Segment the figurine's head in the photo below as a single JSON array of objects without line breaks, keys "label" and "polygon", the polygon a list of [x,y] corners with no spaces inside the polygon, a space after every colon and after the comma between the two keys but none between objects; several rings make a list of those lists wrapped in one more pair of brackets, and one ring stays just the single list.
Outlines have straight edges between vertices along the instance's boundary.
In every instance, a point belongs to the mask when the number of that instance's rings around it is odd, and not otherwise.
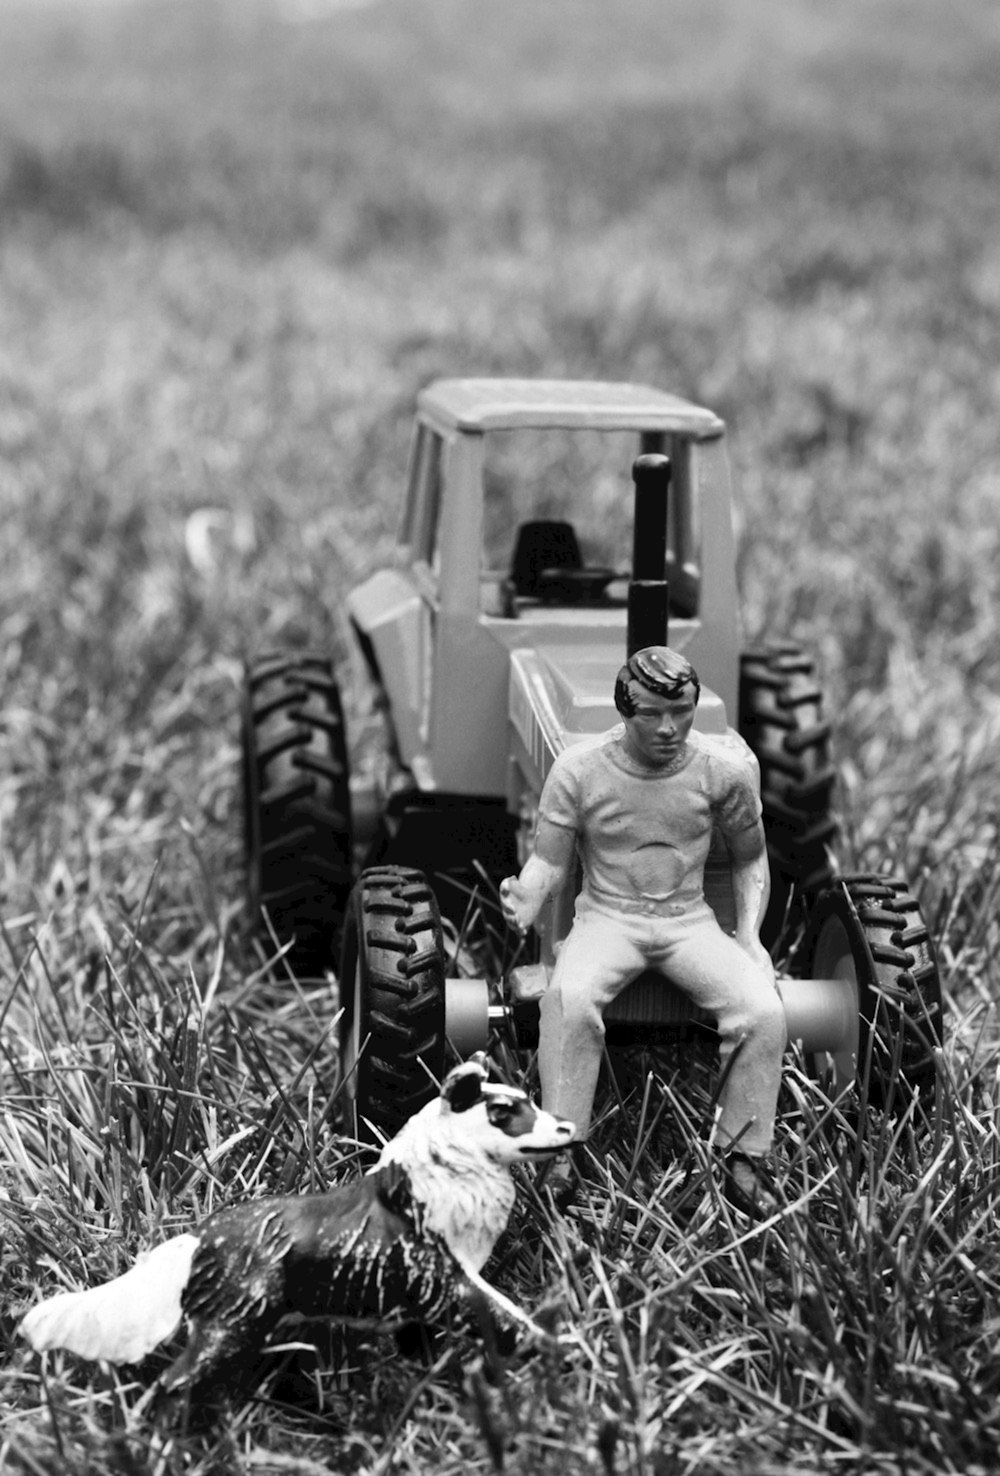
[{"label": "figurine's head", "polygon": [[691,729],[700,692],[700,682],[694,669],[685,657],[665,646],[651,646],[634,653],[618,673],[615,689],[615,705],[624,720],[626,732],[625,745],[635,758],[654,767],[666,766],[680,753]]},{"label": "figurine's head", "polygon": [[700,694],[700,681],[691,663],[679,653],[666,646],[648,646],[634,653],[620,670],[617,677],[614,694],[615,706],[622,717],[627,718],[633,715],[638,697],[643,691],[670,698],[678,697],[689,685],[693,690],[693,700],[696,705]]}]

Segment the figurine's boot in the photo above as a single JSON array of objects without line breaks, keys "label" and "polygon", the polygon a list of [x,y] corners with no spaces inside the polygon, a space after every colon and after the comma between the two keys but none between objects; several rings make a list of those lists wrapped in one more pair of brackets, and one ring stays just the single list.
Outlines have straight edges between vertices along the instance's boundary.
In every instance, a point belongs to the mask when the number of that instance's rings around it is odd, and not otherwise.
[{"label": "figurine's boot", "polygon": [[563,1212],[576,1200],[580,1177],[579,1168],[571,1149],[570,1152],[543,1164],[537,1180],[537,1189],[544,1196],[550,1197],[556,1209]]},{"label": "figurine's boot", "polygon": [[766,1219],[778,1211],[780,1203],[775,1187],[773,1173],[767,1160],[760,1156],[747,1154],[735,1149],[721,1152],[721,1177],[723,1193],[732,1206],[756,1221]]}]

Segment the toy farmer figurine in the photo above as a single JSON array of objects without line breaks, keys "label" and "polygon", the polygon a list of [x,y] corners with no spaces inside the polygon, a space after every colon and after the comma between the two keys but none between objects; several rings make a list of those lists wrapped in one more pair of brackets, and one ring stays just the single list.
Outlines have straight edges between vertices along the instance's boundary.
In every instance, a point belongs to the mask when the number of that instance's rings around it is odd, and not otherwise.
[{"label": "toy farmer figurine", "polygon": [[[701,685],[689,661],[668,647],[652,645],[632,655],[618,674],[614,702],[625,724],[557,755],[542,791],[534,851],[517,877],[507,878],[499,888],[506,920],[523,932],[533,923],[545,901],[566,883],[578,847],[584,876],[572,928],[559,950],[551,981],[541,1003],[538,1062],[545,1110],[574,1121],[582,1137],[589,1125],[603,1047],[603,1010],[640,971],[656,967],[717,1022],[723,1073],[716,1143],[725,1156],[723,1182],[731,1200],[751,1214],[772,1208],[762,1157],[769,1152],[787,1028],[771,961],[758,932],[770,889],[756,762],[741,740],[710,739],[692,730]],[[731,857],[736,923],[734,938],[724,932],[704,897],[702,880],[714,829],[720,835]]]}]

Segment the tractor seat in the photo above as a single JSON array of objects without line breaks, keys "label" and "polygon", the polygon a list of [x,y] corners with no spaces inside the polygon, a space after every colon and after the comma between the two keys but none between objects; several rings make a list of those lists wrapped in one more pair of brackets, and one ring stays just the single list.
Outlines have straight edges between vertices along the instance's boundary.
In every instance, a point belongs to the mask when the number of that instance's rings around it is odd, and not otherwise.
[{"label": "tractor seat", "polygon": [[577,536],[572,523],[556,520],[533,520],[521,524],[518,529],[507,590],[518,598],[539,599],[547,602],[573,604],[600,598],[609,583],[618,577],[613,569],[597,566],[584,566]]}]

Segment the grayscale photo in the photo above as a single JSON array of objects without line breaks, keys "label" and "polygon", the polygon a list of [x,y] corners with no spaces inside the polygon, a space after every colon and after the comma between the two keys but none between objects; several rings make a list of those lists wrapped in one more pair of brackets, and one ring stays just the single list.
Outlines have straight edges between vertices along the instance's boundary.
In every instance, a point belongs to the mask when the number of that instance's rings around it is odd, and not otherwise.
[{"label": "grayscale photo", "polygon": [[0,1472],[39,1476],[993,1476],[1000,1440],[1000,13],[991,0],[37,0],[0,2]]}]

